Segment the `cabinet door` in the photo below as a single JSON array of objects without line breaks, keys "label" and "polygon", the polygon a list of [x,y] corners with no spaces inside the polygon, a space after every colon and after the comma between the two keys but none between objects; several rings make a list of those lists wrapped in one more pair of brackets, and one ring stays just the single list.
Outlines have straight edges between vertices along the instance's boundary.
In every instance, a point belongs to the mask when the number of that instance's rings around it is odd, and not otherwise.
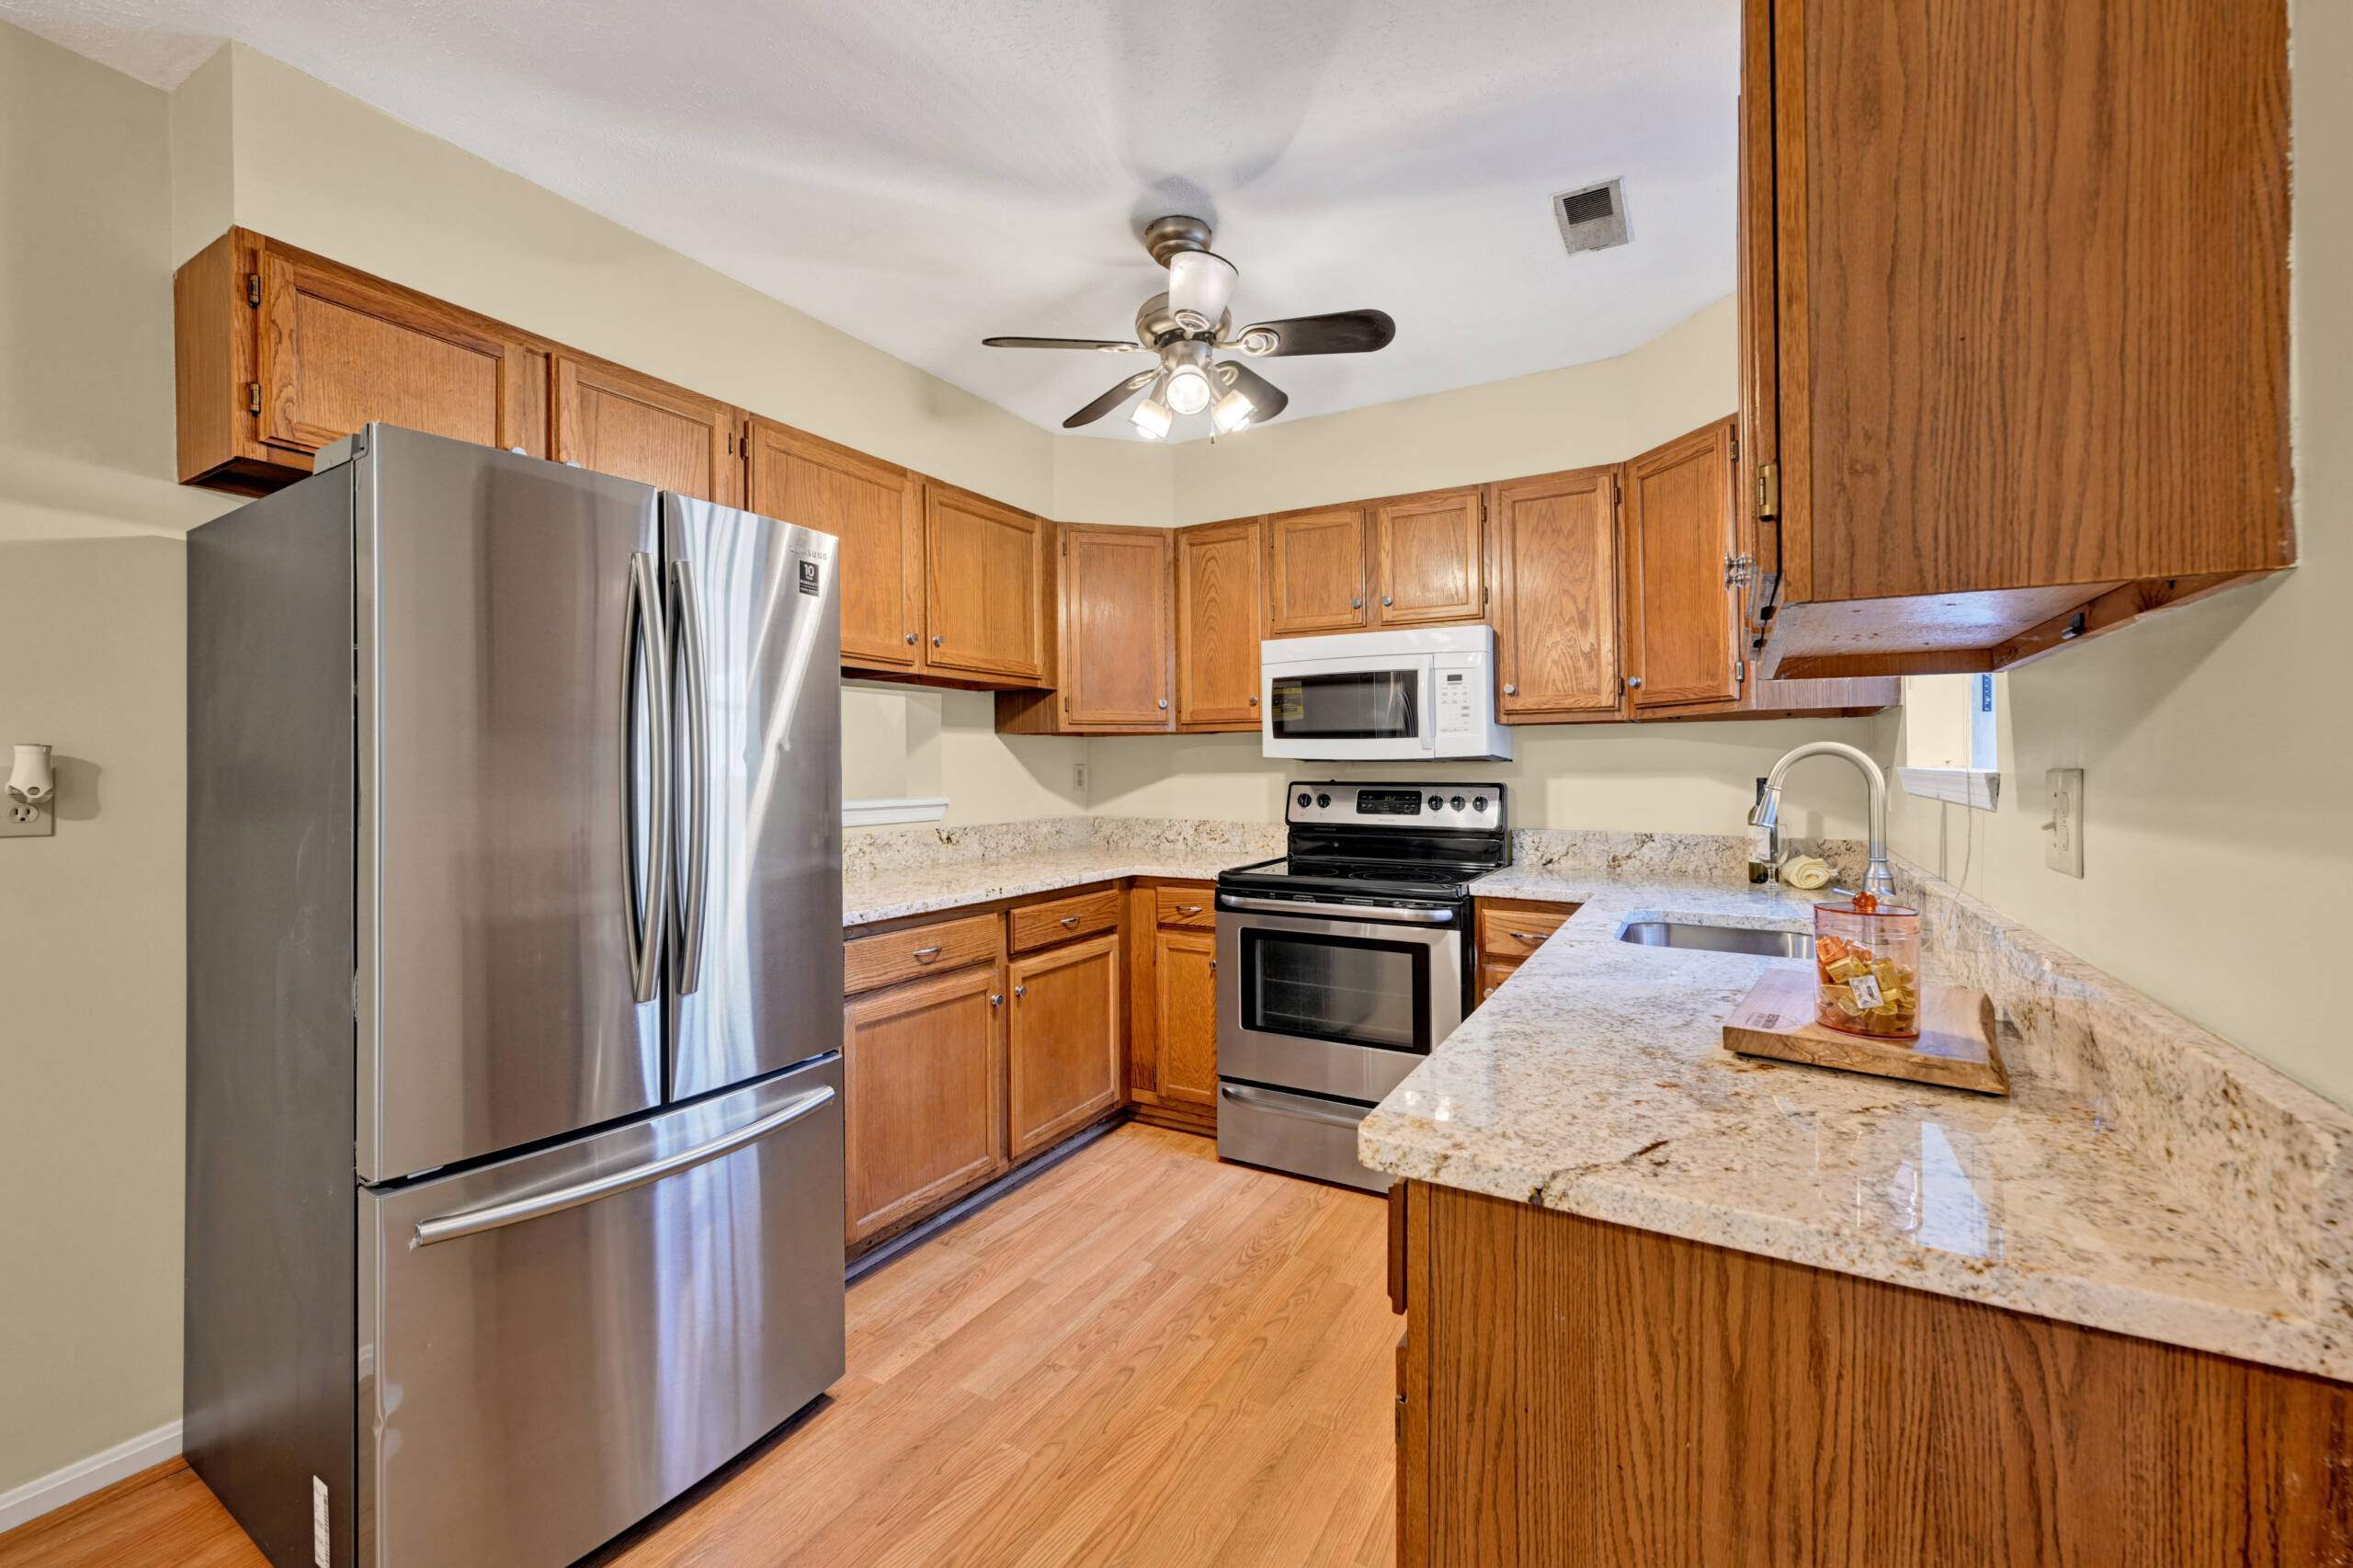
[{"label": "cabinet door", "polygon": [[1157,996],[1158,1092],[1162,1098],[1213,1108],[1216,1090],[1216,939],[1213,932],[1164,928],[1154,934],[1155,979]]},{"label": "cabinet door", "polygon": [[462,312],[266,244],[258,251],[258,438],[270,449],[308,455],[374,420],[483,445],[532,447],[524,431],[527,357],[523,347]]},{"label": "cabinet door", "polygon": [[1372,528],[1376,569],[1375,623],[1387,627],[1478,619],[1485,611],[1483,491],[1474,488],[1384,503],[1374,509]]},{"label": "cabinet door", "polygon": [[1350,506],[1277,515],[1267,519],[1270,634],[1278,636],[1358,630],[1370,624],[1365,601],[1367,576],[1365,517],[1361,507]]},{"label": "cabinet door", "polygon": [[1259,728],[1260,641],[1265,634],[1260,521],[1255,518],[1176,530],[1176,598],[1178,723],[1187,727]]},{"label": "cabinet door", "polygon": [[1613,718],[1620,714],[1618,527],[1618,469],[1613,465],[1513,481],[1494,487],[1496,569],[1498,712],[1505,722],[1557,722],[1583,717]]},{"label": "cabinet door", "polygon": [[1071,526],[1063,528],[1063,568],[1060,582],[1059,685],[1067,724],[1161,731],[1172,727],[1169,533],[1157,528]]},{"label": "cabinet door", "polygon": [[845,1139],[847,1239],[854,1244],[904,1218],[1005,1170],[1001,969],[990,963],[854,997],[844,1006]]},{"label": "cabinet door", "polygon": [[977,676],[1008,677],[1042,685],[1044,655],[1040,607],[1045,524],[1035,517],[948,486],[935,483],[926,486],[925,620],[928,634],[922,651],[926,667]]},{"label": "cabinet door", "polygon": [[616,366],[559,354],[554,368],[556,460],[726,506],[741,506],[743,472],[735,411],[727,405]]},{"label": "cabinet door", "polygon": [[1114,933],[1019,959],[1010,966],[1009,1105],[1012,1156],[1019,1160],[1113,1108],[1119,1101],[1120,937]]},{"label": "cabinet door", "polygon": [[1625,467],[1627,562],[1625,580],[1629,698],[1635,710],[1730,700],[1738,695],[1733,665],[1736,654],[1735,598],[1725,579],[1733,540],[1732,421],[1727,418],[1638,457]]},{"label": "cabinet door", "polygon": [[834,535],[841,540],[839,561],[842,663],[904,670],[919,666],[921,541],[919,483],[905,470],[756,415],[750,422],[746,444],[746,509]]}]

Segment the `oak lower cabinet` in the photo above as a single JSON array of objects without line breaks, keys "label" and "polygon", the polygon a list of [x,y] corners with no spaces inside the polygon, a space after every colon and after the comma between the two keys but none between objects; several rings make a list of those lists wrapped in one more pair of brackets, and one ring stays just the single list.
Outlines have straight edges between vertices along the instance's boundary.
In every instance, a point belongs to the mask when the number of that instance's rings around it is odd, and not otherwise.
[{"label": "oak lower cabinet", "polygon": [[1766,673],[1780,679],[2002,669],[2295,561],[2290,469],[2290,105],[2287,0],[1744,0],[1739,289],[1746,505],[1763,527],[1757,570],[1771,580]]},{"label": "oak lower cabinet", "polygon": [[1110,1111],[1120,1102],[1121,994],[1120,938],[1116,932],[1018,957],[1011,963],[1007,1052],[1010,1153],[1016,1161]]},{"label": "oak lower cabinet", "polygon": [[1003,967],[992,960],[853,996],[846,1001],[843,1048],[845,1076],[846,1241],[856,1247],[1006,1170]]},{"label": "oak lower cabinet", "polygon": [[1474,1006],[1481,1005],[1579,908],[1578,904],[1538,901],[1482,898],[1475,900],[1474,923],[1477,959]]},{"label": "oak lower cabinet", "polygon": [[1134,934],[1130,979],[1130,1087],[1135,1119],[1154,1124],[1214,1135],[1217,1081],[1217,967],[1213,885],[1207,882],[1137,882],[1129,892],[1128,929]]},{"label": "oak lower cabinet", "polygon": [[1593,1564],[1673,1564],[1697,1568],[2279,1568],[2353,1562],[2353,1513],[2340,1478],[2353,1471],[2353,1385],[1409,1179],[1392,1188],[1390,1292],[1408,1322],[1397,1358],[1399,1568],[1582,1568]]},{"label": "oak lower cabinet", "polygon": [[1266,635],[1262,521],[1254,517],[1175,530],[1174,578],[1177,727],[1189,731],[1254,731],[1260,728],[1260,642]]},{"label": "oak lower cabinet", "polygon": [[847,666],[907,674],[921,669],[923,616],[923,519],[920,480],[909,471],[770,420],[753,416],[746,436],[746,506],[750,511],[837,536],[841,663]]},{"label": "oak lower cabinet", "polygon": [[741,506],[744,498],[742,415],[731,406],[615,365],[567,354],[554,356],[552,407],[556,460],[726,506]]}]

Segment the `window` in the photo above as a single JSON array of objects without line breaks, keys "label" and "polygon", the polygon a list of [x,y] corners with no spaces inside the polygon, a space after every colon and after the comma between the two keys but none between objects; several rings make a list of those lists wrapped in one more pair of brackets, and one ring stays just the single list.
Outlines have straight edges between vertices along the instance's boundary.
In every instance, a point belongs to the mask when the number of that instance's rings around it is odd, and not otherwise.
[{"label": "window", "polygon": [[941,793],[940,736],[942,703],[939,692],[880,683],[844,682],[841,691],[843,808],[845,824],[853,826],[938,821],[949,803]]},{"label": "window", "polygon": [[1903,684],[1904,742],[1898,778],[1908,792],[1989,811],[1995,808],[1999,783],[1999,710],[2007,676],[1984,674],[1906,677]]}]

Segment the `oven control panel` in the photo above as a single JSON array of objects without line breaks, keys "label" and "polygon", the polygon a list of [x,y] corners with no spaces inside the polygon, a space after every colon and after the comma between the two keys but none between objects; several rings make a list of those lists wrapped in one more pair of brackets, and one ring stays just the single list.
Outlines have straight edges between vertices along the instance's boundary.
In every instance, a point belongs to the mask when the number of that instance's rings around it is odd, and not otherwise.
[{"label": "oven control panel", "polygon": [[1326,781],[1292,783],[1286,804],[1286,821],[1292,824],[1348,825],[1365,828],[1498,830],[1506,824],[1505,786],[1492,782],[1360,783]]}]

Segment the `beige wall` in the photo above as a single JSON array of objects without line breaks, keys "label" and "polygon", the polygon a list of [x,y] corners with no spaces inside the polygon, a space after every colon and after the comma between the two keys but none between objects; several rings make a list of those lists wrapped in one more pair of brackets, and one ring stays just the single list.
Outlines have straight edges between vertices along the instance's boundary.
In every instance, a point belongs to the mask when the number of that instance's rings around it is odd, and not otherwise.
[{"label": "beige wall", "polygon": [[184,883],[183,530],[224,504],[173,484],[168,166],[164,96],[14,28],[0,25],[0,744],[50,742],[58,756],[60,824],[54,837],[0,843],[0,1492],[173,1420],[178,1411]]}]

